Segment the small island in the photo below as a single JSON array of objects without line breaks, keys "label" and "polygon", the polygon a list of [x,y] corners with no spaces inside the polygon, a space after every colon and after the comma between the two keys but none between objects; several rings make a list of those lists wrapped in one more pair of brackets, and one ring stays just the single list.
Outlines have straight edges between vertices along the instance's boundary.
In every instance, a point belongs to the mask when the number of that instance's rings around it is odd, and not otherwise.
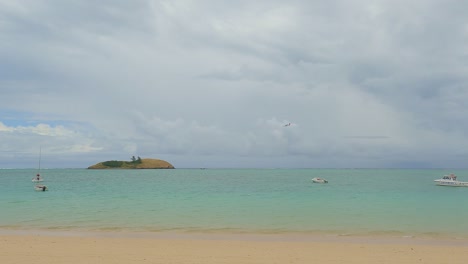
[{"label": "small island", "polygon": [[131,161],[122,161],[114,160],[101,162],[94,165],[88,167],[88,169],[174,169],[173,165],[166,161],[158,159],[150,159],[152,158],[141,159],[140,157],[136,158],[133,156]]}]

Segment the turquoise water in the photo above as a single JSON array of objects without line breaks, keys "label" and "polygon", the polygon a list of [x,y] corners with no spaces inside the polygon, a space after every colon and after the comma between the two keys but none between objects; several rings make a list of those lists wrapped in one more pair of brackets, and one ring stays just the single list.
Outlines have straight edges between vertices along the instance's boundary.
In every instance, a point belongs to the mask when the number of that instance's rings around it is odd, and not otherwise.
[{"label": "turquoise water", "polygon": [[[143,231],[184,231],[219,232],[285,233],[291,232],[360,235],[437,236],[468,237],[468,209],[464,202],[468,199],[468,188],[460,188],[435,186],[433,180],[451,172],[457,173],[460,180],[468,181],[468,171],[371,169],[215,169],[127,170],[49,169],[41,172],[50,191],[44,192],[35,192],[31,180],[35,174],[35,170],[0,170],[0,229],[25,229]],[[310,181],[314,177],[322,177],[329,180],[329,184],[314,184]]]}]

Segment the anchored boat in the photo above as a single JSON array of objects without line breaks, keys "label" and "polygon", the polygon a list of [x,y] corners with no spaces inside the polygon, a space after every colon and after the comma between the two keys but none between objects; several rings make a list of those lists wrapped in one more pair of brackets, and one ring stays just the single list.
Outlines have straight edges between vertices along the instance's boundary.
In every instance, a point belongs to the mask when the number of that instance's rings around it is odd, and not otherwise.
[{"label": "anchored boat", "polygon": [[448,175],[444,175],[441,179],[437,179],[433,181],[436,182],[437,185],[442,186],[462,187],[468,187],[468,182],[464,182],[460,181],[457,180],[457,176],[454,174],[452,173]]},{"label": "anchored boat", "polygon": [[48,191],[48,190],[47,186],[43,185],[37,185],[34,187],[35,191],[40,191],[45,192],[43,191]]},{"label": "anchored boat", "polygon": [[328,181],[324,179],[316,177],[311,180],[315,183],[328,183]]}]

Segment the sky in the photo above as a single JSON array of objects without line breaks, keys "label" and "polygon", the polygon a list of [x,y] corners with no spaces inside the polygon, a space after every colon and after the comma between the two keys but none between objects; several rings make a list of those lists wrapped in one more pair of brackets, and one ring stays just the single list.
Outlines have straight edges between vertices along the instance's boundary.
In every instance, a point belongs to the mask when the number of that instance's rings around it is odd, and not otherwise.
[{"label": "sky", "polygon": [[177,168],[468,168],[468,2],[453,0],[293,0],[289,1],[147,0],[24,0],[20,1],[0,0],[0,168],[36,168],[40,159],[42,168],[84,168],[106,160],[129,160],[133,157],[165,159]]}]

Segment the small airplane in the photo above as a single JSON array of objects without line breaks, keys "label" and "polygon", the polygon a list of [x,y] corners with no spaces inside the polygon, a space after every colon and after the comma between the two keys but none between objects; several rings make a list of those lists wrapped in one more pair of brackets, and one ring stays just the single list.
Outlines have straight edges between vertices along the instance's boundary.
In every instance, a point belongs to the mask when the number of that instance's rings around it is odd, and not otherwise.
[{"label": "small airplane", "polygon": [[291,123],[287,123],[289,124],[285,124],[284,127],[291,126]]}]

